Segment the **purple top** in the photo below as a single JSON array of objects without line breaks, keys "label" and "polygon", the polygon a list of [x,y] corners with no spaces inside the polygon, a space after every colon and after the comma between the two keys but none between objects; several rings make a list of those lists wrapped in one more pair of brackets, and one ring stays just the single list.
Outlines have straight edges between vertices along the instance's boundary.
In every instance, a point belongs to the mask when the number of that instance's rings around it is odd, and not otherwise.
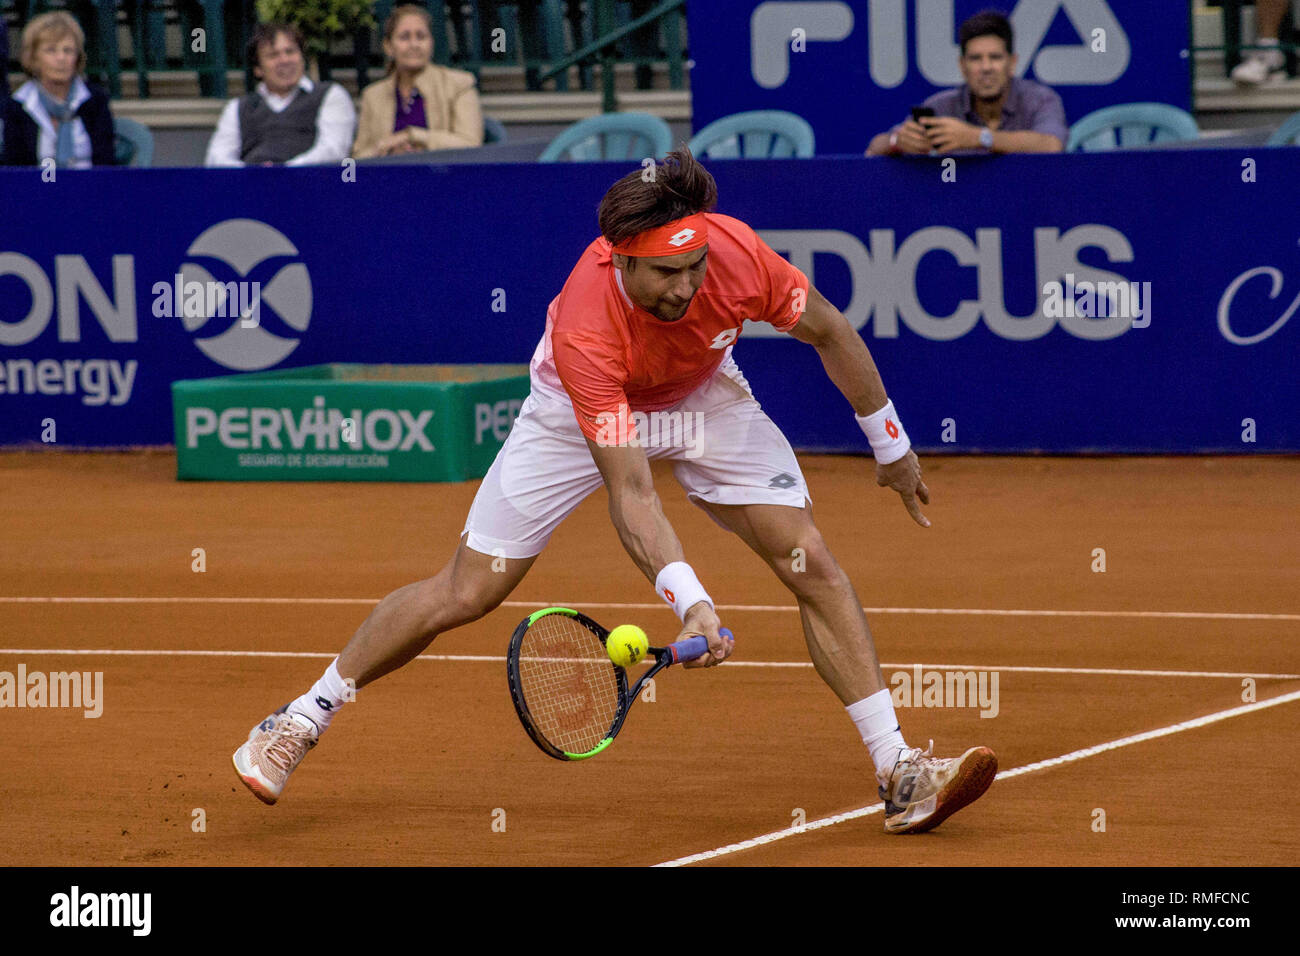
[{"label": "purple top", "polygon": [[[1009,91],[1003,105],[999,130],[1011,132],[1030,131],[1052,135],[1065,144],[1068,139],[1068,127],[1062,102],[1058,94],[1049,87],[1031,80],[1012,78]],[[938,92],[927,99],[924,105],[934,108],[936,116],[957,118],[981,128],[985,124],[974,109],[968,85],[964,84],[957,88]]]},{"label": "purple top", "polygon": [[423,100],[418,89],[412,88],[411,97],[409,103],[403,103],[400,91],[396,91],[397,107],[393,133],[408,127],[428,128]]}]

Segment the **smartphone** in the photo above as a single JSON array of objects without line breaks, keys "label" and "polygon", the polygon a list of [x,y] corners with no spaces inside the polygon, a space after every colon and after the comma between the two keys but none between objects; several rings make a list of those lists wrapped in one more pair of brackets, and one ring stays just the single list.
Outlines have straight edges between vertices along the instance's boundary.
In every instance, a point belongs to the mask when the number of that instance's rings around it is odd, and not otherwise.
[{"label": "smartphone", "polygon": [[911,116],[914,122],[919,122],[922,117],[935,117],[935,111],[932,107],[924,106],[913,106],[911,109]]}]

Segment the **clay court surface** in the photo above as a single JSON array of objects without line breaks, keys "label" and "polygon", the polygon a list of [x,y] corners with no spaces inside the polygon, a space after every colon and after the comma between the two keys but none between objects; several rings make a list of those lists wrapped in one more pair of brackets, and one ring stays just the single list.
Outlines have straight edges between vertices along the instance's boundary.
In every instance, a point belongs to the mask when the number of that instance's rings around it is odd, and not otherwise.
[{"label": "clay court surface", "polygon": [[[87,720],[79,709],[0,709],[0,863],[26,865],[349,865],[648,864],[677,861],[822,819],[878,805],[869,759],[841,705],[810,668],[792,599],[760,561],[688,503],[667,472],[657,475],[666,512],[739,643],[733,660],[716,670],[664,672],[653,703],[638,703],[613,748],[585,764],[549,760],[526,738],[509,701],[503,657],[512,627],[531,610],[559,602],[606,623],[639,622],[658,644],[672,639],[676,621],[620,548],[599,492],[566,523],[506,607],[434,642],[424,658],[362,690],[292,779],[279,805],[264,807],[235,779],[229,756],[260,718],[308,688],[382,595],[437,570],[451,553],[477,485],[177,483],[173,454],[14,453],[0,455],[0,671],[103,671],[103,717]],[[923,458],[933,497],[930,531],[914,526],[893,494],[877,489],[862,458],[802,456],[821,528],[865,604],[886,676],[916,664],[998,672],[999,713],[982,719],[977,707],[898,710],[908,741],[948,756],[980,743],[995,749],[1005,773],[982,799],[927,836],[886,837],[879,811],[710,858],[719,865],[1294,865],[1300,853],[1294,793],[1300,757],[1300,458]],[[1094,753],[1087,749],[1164,728],[1168,733]],[[1250,710],[1242,678],[1255,677],[1255,702],[1285,701]],[[206,549],[206,573],[191,571],[193,548]],[[1092,572],[1095,548],[1105,548],[1106,573]],[[1214,714],[1223,719],[1182,729],[1175,725]],[[1096,809],[1105,810],[1106,832],[1093,832]],[[207,830],[191,828],[200,807]]]}]

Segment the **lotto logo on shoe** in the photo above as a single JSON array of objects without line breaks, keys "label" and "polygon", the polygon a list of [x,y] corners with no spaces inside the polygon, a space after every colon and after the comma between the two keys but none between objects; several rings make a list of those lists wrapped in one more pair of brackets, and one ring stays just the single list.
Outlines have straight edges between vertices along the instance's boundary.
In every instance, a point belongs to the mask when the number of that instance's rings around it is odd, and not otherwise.
[{"label": "lotto logo on shoe", "polygon": [[677,247],[682,245],[689,241],[696,235],[696,231],[689,228],[685,228],[673,236],[668,240],[669,244]]},{"label": "lotto logo on shoe", "polygon": [[315,697],[315,703],[324,710],[328,712],[332,711],[333,707],[331,702],[326,699],[322,696]]}]

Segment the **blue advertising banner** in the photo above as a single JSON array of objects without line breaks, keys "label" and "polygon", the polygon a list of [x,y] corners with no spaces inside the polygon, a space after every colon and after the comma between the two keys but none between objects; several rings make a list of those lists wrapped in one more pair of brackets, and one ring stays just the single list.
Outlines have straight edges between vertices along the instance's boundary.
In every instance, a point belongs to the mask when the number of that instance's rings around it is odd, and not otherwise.
[{"label": "blue advertising banner", "polygon": [[[916,446],[941,451],[1155,452],[1300,450],[1300,226],[1278,211],[1300,208],[1292,150],[1260,149],[931,160],[847,159],[713,162],[722,212],[747,220],[775,249],[802,268],[867,341]],[[545,309],[596,232],[596,204],[625,165],[579,164],[359,168],[352,183],[332,169],[60,171],[57,183],[41,183],[38,170],[0,170],[0,442],[93,447],[172,443],[170,385],[174,380],[329,363],[525,363],[543,332]],[[761,402],[799,449],[866,450],[848,405],[827,379],[815,350],[758,324],[737,342],[735,354]]]},{"label": "blue advertising banner", "polygon": [[1190,109],[1189,17],[1185,0],[852,0],[732,0],[726,3],[692,3],[688,10],[693,65],[691,75],[694,129],[738,111],[765,109],[785,110],[803,116],[814,127],[818,155],[863,153],[871,137],[906,119],[909,109],[938,90],[961,85],[957,26],[976,12],[990,8],[1010,11],[1018,58],[1017,75],[1045,83],[1061,94],[1069,124],[1097,109],[1121,103],[1155,101]]}]

